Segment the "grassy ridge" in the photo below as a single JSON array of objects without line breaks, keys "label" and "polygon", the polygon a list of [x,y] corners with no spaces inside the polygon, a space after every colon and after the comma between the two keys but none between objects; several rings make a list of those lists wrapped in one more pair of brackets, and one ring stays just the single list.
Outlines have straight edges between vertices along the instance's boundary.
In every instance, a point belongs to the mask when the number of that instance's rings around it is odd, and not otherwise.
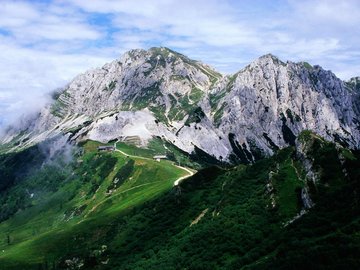
[{"label": "grassy ridge", "polygon": [[[0,237],[5,240],[0,242],[0,251],[4,250],[0,255],[1,264],[0,268],[17,267],[23,263],[29,267],[53,261],[63,255],[65,250],[70,250],[75,246],[70,242],[75,241],[71,236],[83,231],[104,226],[120,213],[155,198],[164,192],[172,188],[174,180],[188,173],[176,167],[169,161],[155,162],[157,161],[134,158],[129,159],[119,152],[105,153],[98,153],[96,149],[99,144],[95,142],[89,142],[84,145],[85,152],[74,171],[76,176],[68,182],[64,182],[56,192],[43,195],[41,202],[31,207],[19,212],[7,221],[0,223]],[[109,193],[109,187],[113,186],[114,177],[130,160],[134,163],[133,169],[121,185]]]}]

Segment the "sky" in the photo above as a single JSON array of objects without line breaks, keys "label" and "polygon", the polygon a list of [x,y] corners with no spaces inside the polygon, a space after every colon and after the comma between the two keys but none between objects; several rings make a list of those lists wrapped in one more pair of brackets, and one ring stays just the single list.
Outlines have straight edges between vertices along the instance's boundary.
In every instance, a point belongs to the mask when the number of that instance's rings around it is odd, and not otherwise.
[{"label": "sky", "polygon": [[76,75],[116,59],[125,52],[132,49],[164,46],[211,65],[221,73],[232,74],[263,54],[272,53],[284,61],[306,61],[332,71],[343,80],[360,75],[360,1],[356,0],[225,0],[32,0],[25,1],[9,0],[0,0],[0,128],[16,121],[22,115],[34,112],[49,101],[49,93],[64,86]]}]

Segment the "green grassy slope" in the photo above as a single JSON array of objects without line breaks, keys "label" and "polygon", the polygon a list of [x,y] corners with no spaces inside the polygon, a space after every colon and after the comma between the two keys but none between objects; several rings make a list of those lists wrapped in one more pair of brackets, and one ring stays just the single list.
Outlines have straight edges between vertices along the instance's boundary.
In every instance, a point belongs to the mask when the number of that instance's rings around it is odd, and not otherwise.
[{"label": "green grassy slope", "polygon": [[[38,265],[62,256],[66,250],[70,250],[72,245],[68,238],[72,239],[71,235],[76,233],[103,226],[110,222],[119,214],[145,202],[150,201],[168,190],[172,189],[174,181],[180,177],[189,173],[175,166],[169,161],[158,162],[139,158],[128,158],[119,152],[103,153],[98,153],[96,149],[99,144],[95,142],[89,142],[84,146],[85,152],[74,171],[74,175],[67,180],[62,182],[56,190],[35,194],[31,207],[18,211],[14,216],[0,224],[0,237],[5,240],[0,242],[0,257],[1,263],[0,268],[19,267],[23,264],[27,267],[38,267]],[[29,189],[36,181],[25,183]],[[46,171],[42,170],[37,176],[41,178]],[[119,179],[124,175],[126,179]],[[89,239],[90,244],[93,239]]]},{"label": "green grassy slope", "polygon": [[[354,269],[360,268],[358,256],[360,249],[360,206],[359,201],[360,153],[352,152],[328,142],[312,134],[304,133],[300,139],[303,153],[311,162],[318,179],[313,183],[309,180],[300,160],[301,153],[294,148],[283,149],[271,158],[261,160],[252,165],[242,165],[232,168],[210,167],[202,170],[176,187],[172,187],[173,180],[185,173],[168,162],[156,162],[142,158],[129,158],[119,153],[94,153],[98,143],[88,141],[82,163],[77,166],[73,180],[64,182],[56,192],[49,193],[46,203],[36,205],[18,213],[7,221],[0,223],[0,236],[4,240],[0,245],[0,268],[7,269]],[[293,220],[303,208],[301,197],[301,188],[308,186],[315,205],[300,218]],[[122,151],[133,151],[146,157],[150,152],[119,144]],[[114,184],[113,178],[120,180]],[[110,195],[105,193],[115,189]]]}]

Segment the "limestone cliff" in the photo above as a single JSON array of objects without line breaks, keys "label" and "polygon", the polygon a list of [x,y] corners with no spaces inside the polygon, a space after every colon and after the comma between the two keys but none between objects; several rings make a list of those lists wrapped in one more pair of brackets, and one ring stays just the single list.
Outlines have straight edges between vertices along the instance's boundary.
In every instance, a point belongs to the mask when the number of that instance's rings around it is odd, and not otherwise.
[{"label": "limestone cliff", "polygon": [[133,50],[125,54],[120,58],[100,68],[88,71],[74,78],[55,98],[54,102],[42,110],[37,117],[20,128],[10,128],[1,142],[11,151],[28,146],[59,134],[70,134],[71,140],[80,141],[88,138],[105,142],[128,136],[139,136],[144,147],[153,136],[158,136],[172,143],[183,150],[190,153],[197,147],[218,159],[235,162],[252,162],[265,155],[271,155],[276,149],[295,144],[295,138],[303,130],[308,129],[330,140],[358,149],[360,140],[359,125],[359,93],[356,79],[344,82],[337,78],[334,74],[319,67],[303,63],[284,62],[271,55],[262,56],[235,74],[228,76],[223,75],[207,65],[165,48],[153,48],[149,50]]}]

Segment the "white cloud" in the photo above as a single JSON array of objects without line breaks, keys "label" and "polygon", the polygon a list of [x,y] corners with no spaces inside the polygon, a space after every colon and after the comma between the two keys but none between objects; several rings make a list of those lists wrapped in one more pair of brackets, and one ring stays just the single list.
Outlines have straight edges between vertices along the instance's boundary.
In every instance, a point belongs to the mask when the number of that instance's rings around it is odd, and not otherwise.
[{"label": "white cloud", "polygon": [[[175,47],[183,52],[189,52],[189,56],[193,57],[199,53],[193,53],[200,50],[210,50],[203,61],[213,63],[212,57],[220,50],[235,53],[231,58],[236,59],[240,62],[249,61],[262,54],[271,52],[276,54],[285,60],[292,59],[297,61],[304,60],[316,63],[320,60],[329,59],[336,55],[351,51],[358,51],[359,28],[357,26],[359,22],[360,2],[355,0],[341,1],[330,0],[280,1],[270,1],[265,3],[261,1],[180,1],[171,0],[165,1],[123,1],[101,0],[87,1],[75,0],[70,2],[74,5],[88,12],[93,12],[111,14],[113,19],[112,27],[119,28],[117,36],[123,36],[125,40],[129,32],[132,32],[132,42],[128,42],[126,47],[135,46],[146,47],[147,42],[153,40],[155,44]],[[222,69],[235,71],[242,66],[236,66],[236,62],[224,69],[224,63],[216,66]],[[354,36],[354,26],[358,34]],[[227,58],[230,56],[222,55]]]},{"label": "white cloud", "polygon": [[63,86],[76,75],[92,67],[97,67],[102,65],[111,60],[111,58],[93,56],[86,54],[78,54],[74,55],[68,54],[59,54],[29,49],[20,48],[1,44],[0,51],[7,53],[0,55],[0,102],[2,106],[0,106],[0,114],[6,124],[15,120],[23,114],[41,108],[49,99],[45,94],[61,86]]},{"label": "white cloud", "polygon": [[24,36],[24,38],[27,38],[27,34],[24,35],[24,33],[31,33],[32,38],[42,39],[59,40],[64,40],[83,39],[94,40],[102,37],[101,33],[98,32],[85,25],[80,24],[71,22],[63,22],[59,23],[45,24],[44,23],[23,27],[20,32],[14,31],[16,36]]},{"label": "white cloud", "polygon": [[296,1],[292,0],[290,3],[294,9],[298,19],[302,18],[302,22],[316,22],[323,26],[327,25],[331,27],[335,24],[341,27],[346,25],[346,27],[351,26],[360,22],[360,2],[357,0],[347,0],[343,1],[333,0],[320,0],[316,1],[310,0]]},{"label": "white cloud", "polygon": [[84,15],[78,12],[77,13],[71,12],[68,16],[63,8],[58,7],[49,11],[46,6],[38,5],[34,5],[24,2],[13,1],[15,2],[2,2],[0,7],[2,11],[0,19],[0,28],[2,28],[9,32],[18,42],[24,44],[35,43],[44,40],[61,40],[63,41],[85,39],[83,40],[93,40],[101,38],[102,36],[101,32],[95,27],[88,24]]},{"label": "white cloud", "polygon": [[65,6],[54,4],[48,5],[36,2],[14,1],[1,1],[0,6],[1,13],[0,20],[0,74],[0,116],[2,125],[15,121],[21,115],[38,109],[50,100],[45,94],[54,89],[64,85],[73,77],[91,67],[97,67],[112,59],[103,53],[93,55],[89,53],[88,41],[100,40],[103,36],[101,32],[101,27],[92,25],[87,20],[87,16],[75,9]]},{"label": "white cloud", "polygon": [[[151,16],[159,13],[159,7],[162,7],[172,5],[175,1],[163,0],[154,0],[150,1],[144,0],[133,1],[121,0],[94,0],[90,1],[82,0],[72,0],[66,1],[66,0],[61,2],[63,2],[72,4],[78,7],[80,7],[88,12],[111,13],[125,13],[134,15],[147,16]],[[184,6],[187,4],[183,2]]]},{"label": "white cloud", "polygon": [[0,22],[0,27],[20,27],[26,25],[30,20],[34,20],[38,18],[40,14],[34,7],[29,4],[25,2],[16,2],[2,1],[0,4],[1,13]]}]

